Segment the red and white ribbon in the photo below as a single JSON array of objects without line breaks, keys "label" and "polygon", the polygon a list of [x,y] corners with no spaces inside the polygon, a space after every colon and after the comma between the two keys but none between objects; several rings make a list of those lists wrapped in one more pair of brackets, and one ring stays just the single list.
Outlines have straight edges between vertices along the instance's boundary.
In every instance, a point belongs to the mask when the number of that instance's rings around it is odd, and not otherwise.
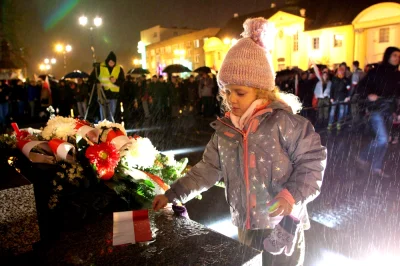
[{"label": "red and white ribbon", "polygon": [[137,180],[147,180],[151,182],[152,182],[155,187],[155,193],[158,194],[164,194],[169,188],[169,186],[159,177],[150,173],[145,172],[137,169],[132,168],[128,170],[124,170],[124,174],[128,175],[134,179]]},{"label": "red and white ribbon", "polygon": [[60,161],[62,160],[67,162],[72,163],[75,161],[74,154],[75,156],[75,147],[71,144],[68,142],[64,141],[60,139],[52,139],[48,143],[52,151],[55,155],[57,160]]},{"label": "red and white ribbon", "polygon": [[36,141],[24,140],[20,140],[17,142],[17,146],[28,159],[32,162],[37,163],[41,163],[54,164],[55,160],[53,156],[52,156],[47,155],[39,153],[33,152],[31,151],[36,147],[40,148],[50,154],[53,152],[46,141]]},{"label": "red and white ribbon", "polygon": [[111,143],[115,146],[117,150],[121,150],[126,148],[130,143],[130,141],[128,137],[122,131],[118,129],[116,130],[111,129],[105,134],[107,134],[106,141]]},{"label": "red and white ribbon", "polygon": [[152,240],[152,236],[148,214],[148,210],[137,210],[139,211],[116,212],[113,215],[113,246],[125,244],[134,244],[138,242],[144,242]]},{"label": "red and white ribbon", "polygon": [[99,129],[91,127],[80,122],[77,122],[75,127],[77,130],[77,135],[82,137],[85,138],[85,137],[89,139],[92,142],[97,143],[98,139],[99,139],[100,131]]}]

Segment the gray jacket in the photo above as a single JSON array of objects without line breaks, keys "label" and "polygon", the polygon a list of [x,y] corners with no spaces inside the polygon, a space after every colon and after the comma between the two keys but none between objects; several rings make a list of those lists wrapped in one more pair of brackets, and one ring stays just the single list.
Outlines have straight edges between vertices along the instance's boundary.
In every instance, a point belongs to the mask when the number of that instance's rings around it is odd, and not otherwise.
[{"label": "gray jacket", "polygon": [[316,84],[314,92],[315,97],[319,99],[323,98],[330,97],[331,88],[332,82],[330,81],[327,82],[325,92],[323,89],[323,83],[324,82],[320,81]]},{"label": "gray jacket", "polygon": [[306,204],[314,199],[319,195],[326,163],[326,148],[321,145],[320,137],[307,119],[292,113],[290,107],[279,102],[275,102],[252,116],[245,131],[240,131],[234,127],[229,118],[223,118],[216,121],[211,124],[216,131],[204,151],[203,159],[191,169],[187,175],[175,182],[165,194],[171,203],[175,200],[186,202],[198,194],[210,188],[223,177],[226,187],[225,192],[227,201],[230,207],[233,224],[239,228],[254,229],[261,229],[273,227],[279,222],[269,217],[267,210],[266,203],[273,199],[282,189],[287,188],[294,198],[296,203],[294,209],[297,209],[296,216],[302,220],[304,229],[309,229],[309,221],[306,208]]}]

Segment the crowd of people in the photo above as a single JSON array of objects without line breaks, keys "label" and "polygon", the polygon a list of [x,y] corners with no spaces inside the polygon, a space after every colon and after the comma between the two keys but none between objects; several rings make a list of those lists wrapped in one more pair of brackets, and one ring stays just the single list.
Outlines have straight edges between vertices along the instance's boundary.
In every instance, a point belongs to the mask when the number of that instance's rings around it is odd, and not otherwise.
[{"label": "crowd of people", "polygon": [[[81,78],[65,80],[61,80],[57,83],[52,80],[46,82],[43,77],[39,78],[28,79],[25,83],[20,80],[0,81],[0,123],[3,130],[10,120],[46,117],[46,108],[52,105],[59,115],[84,117],[88,108],[88,119],[95,121],[106,119],[124,120],[147,119],[151,118],[160,119],[188,114],[210,117],[222,114],[221,104],[217,96],[219,92],[215,74],[203,72],[185,79],[178,76],[168,75],[167,79],[162,75],[153,75],[150,79],[145,75],[133,76],[124,74],[123,69],[117,64],[116,55],[111,51],[105,61],[97,66],[97,74],[93,72],[87,81]],[[358,61],[354,61],[350,68],[345,62],[341,64],[334,70],[330,70],[326,65],[320,65],[310,62],[311,68],[306,71],[289,71],[289,75],[277,75],[276,84],[281,91],[297,95],[302,103],[303,107],[301,114],[311,120],[316,127],[325,127],[330,131],[335,128],[340,131],[347,118],[351,117],[350,127],[354,126],[362,120],[371,108],[364,104],[367,97],[366,93],[373,83],[371,74],[388,81],[378,85],[386,87],[381,92],[391,99],[399,98],[398,70],[394,76],[386,71],[388,65],[396,69],[398,62],[390,57],[397,48],[388,48],[381,65],[367,66],[362,70]],[[391,106],[393,110],[392,120],[396,126],[400,121],[400,107]],[[99,97],[99,90],[94,90],[92,101],[89,103],[90,94],[93,88],[92,84],[97,82],[104,92],[104,97]],[[395,144],[399,142],[399,133],[394,129],[390,141]],[[389,89],[394,94],[386,95]],[[116,107],[122,105],[123,109]],[[126,111],[122,115],[121,110]]]},{"label": "crowd of people", "polygon": [[[330,70],[326,65],[318,65],[311,62],[312,67],[307,71],[293,71],[288,75],[281,77],[277,76],[277,85],[281,91],[296,94],[301,100],[303,107],[301,114],[312,120],[315,126],[320,128],[325,127],[330,131],[336,127],[337,131],[341,130],[348,117],[351,118],[348,126],[353,127],[361,122],[364,118],[368,118],[371,111],[371,104],[371,99],[368,98],[371,88],[378,91],[377,95],[382,102],[384,98],[393,103],[390,108],[395,125],[399,122],[400,109],[398,104],[400,95],[400,78],[398,69],[399,59],[397,55],[398,49],[394,47],[389,47],[386,51],[383,59],[380,64],[368,65],[362,70],[358,61],[354,61],[351,67],[344,62],[339,65],[336,69]],[[391,140],[395,145],[399,140],[399,134],[395,131]],[[382,81],[378,84],[377,78]]]}]

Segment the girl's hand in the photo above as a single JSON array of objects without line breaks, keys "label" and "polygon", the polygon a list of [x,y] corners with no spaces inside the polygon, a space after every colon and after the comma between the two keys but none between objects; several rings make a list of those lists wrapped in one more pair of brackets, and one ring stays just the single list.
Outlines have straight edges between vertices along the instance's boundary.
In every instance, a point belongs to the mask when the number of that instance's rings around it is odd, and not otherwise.
[{"label": "girl's hand", "polygon": [[292,211],[293,207],[286,199],[279,197],[280,198],[275,198],[274,200],[267,204],[270,218],[271,217],[282,216],[290,215]]},{"label": "girl's hand", "polygon": [[157,195],[154,199],[152,205],[154,211],[158,211],[166,207],[168,203],[168,198],[164,195]]}]

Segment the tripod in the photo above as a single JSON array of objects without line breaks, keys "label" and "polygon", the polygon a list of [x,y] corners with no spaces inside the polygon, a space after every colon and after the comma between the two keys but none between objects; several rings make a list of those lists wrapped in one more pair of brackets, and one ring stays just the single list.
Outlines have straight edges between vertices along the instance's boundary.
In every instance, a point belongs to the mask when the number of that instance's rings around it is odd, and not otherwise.
[{"label": "tripod", "polygon": [[106,117],[106,115],[107,111],[108,111],[112,121],[114,123],[115,121],[110,108],[108,99],[106,97],[104,90],[102,86],[98,81],[98,76],[97,69],[100,68],[100,63],[97,63],[95,53],[94,46],[92,45],[91,47],[93,59],[93,70],[95,74],[96,79],[92,86],[92,90],[91,91],[89,100],[85,115],[84,120],[86,120],[93,99],[93,95],[96,88],[97,92],[97,95],[99,104],[102,109],[103,116]]}]

